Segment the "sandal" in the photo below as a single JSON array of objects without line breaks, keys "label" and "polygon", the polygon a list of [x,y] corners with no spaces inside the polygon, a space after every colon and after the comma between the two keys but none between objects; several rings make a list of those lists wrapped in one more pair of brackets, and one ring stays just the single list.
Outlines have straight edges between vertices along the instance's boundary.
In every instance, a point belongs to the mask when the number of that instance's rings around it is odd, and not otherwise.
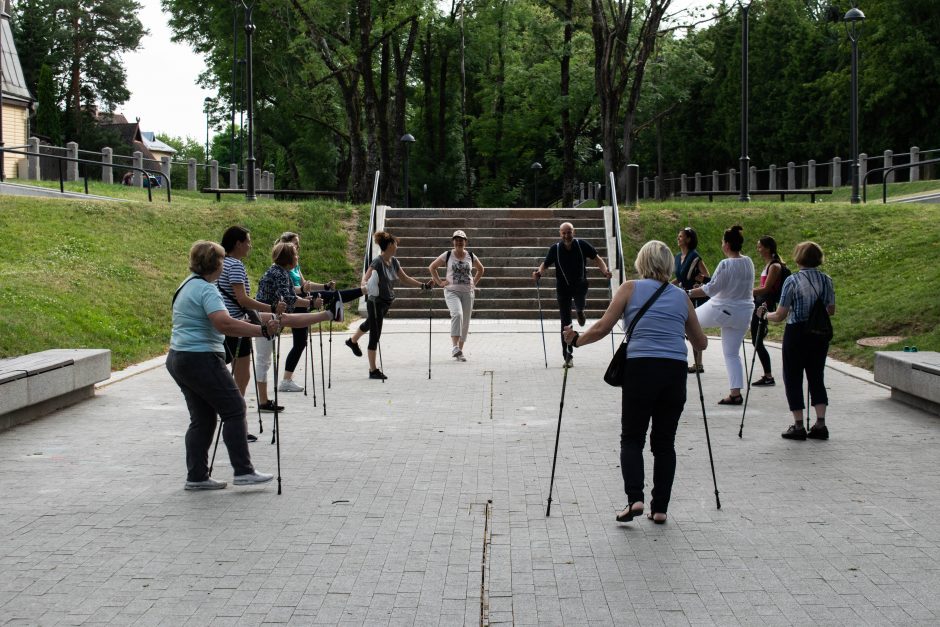
[{"label": "sandal", "polygon": [[656,524],[665,524],[667,520],[667,514],[662,512],[652,512],[646,517]]},{"label": "sandal", "polygon": [[741,405],[743,402],[743,395],[739,394],[737,395],[730,395],[718,401],[718,405]]},{"label": "sandal", "polygon": [[[637,501],[630,504],[617,514],[616,519],[619,522],[629,522],[634,518],[643,514],[644,510],[644,505],[642,501]],[[638,504],[641,506],[635,509],[634,506]]]}]

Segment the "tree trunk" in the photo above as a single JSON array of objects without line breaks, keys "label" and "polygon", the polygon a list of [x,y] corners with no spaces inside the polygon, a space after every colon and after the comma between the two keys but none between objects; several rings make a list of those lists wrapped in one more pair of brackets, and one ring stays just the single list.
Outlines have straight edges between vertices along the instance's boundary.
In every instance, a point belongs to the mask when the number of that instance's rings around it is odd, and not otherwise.
[{"label": "tree trunk", "polygon": [[565,9],[564,45],[561,61],[561,92],[562,104],[561,113],[563,146],[562,207],[573,207],[574,199],[574,148],[575,136],[570,117],[569,91],[570,81],[571,42],[573,37],[573,0],[566,0]]}]

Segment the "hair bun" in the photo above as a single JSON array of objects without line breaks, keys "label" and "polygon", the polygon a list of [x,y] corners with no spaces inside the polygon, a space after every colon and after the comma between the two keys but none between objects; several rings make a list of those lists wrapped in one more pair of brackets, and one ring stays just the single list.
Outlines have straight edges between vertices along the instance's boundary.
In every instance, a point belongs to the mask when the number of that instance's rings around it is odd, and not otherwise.
[{"label": "hair bun", "polygon": [[743,226],[739,225],[733,225],[730,230],[733,231],[743,232]]}]

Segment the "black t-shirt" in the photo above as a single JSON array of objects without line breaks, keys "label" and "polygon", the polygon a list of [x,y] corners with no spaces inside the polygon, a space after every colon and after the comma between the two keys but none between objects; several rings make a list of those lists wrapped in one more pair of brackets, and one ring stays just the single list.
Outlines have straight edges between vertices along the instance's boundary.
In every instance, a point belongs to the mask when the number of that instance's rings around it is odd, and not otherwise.
[{"label": "black t-shirt", "polygon": [[584,240],[574,239],[569,251],[561,241],[551,246],[544,260],[544,266],[547,268],[553,265],[557,265],[556,278],[556,285],[561,286],[579,286],[586,278],[586,259],[597,259],[597,251],[593,246]]}]

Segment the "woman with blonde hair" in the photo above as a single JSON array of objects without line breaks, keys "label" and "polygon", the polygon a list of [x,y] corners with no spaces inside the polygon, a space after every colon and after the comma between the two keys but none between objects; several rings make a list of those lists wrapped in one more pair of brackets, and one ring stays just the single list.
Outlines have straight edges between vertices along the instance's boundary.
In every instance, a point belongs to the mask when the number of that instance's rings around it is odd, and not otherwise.
[{"label": "woman with blonde hair", "polygon": [[650,445],[654,457],[652,499],[648,517],[659,525],[665,523],[676,469],[675,437],[680,417],[686,401],[686,383],[688,375],[686,336],[694,350],[705,350],[708,342],[697,319],[695,309],[683,290],[669,283],[674,259],[667,245],[656,240],[645,243],[636,257],[635,268],[641,278],[621,285],[602,318],[581,335],[569,325],[564,330],[564,339],[571,346],[582,346],[603,339],[621,319],[625,329],[637,320],[627,345],[622,392],[620,460],[627,505],[615,518],[620,522],[627,522],[644,513],[644,472],[643,453],[647,431],[650,427]]}]

